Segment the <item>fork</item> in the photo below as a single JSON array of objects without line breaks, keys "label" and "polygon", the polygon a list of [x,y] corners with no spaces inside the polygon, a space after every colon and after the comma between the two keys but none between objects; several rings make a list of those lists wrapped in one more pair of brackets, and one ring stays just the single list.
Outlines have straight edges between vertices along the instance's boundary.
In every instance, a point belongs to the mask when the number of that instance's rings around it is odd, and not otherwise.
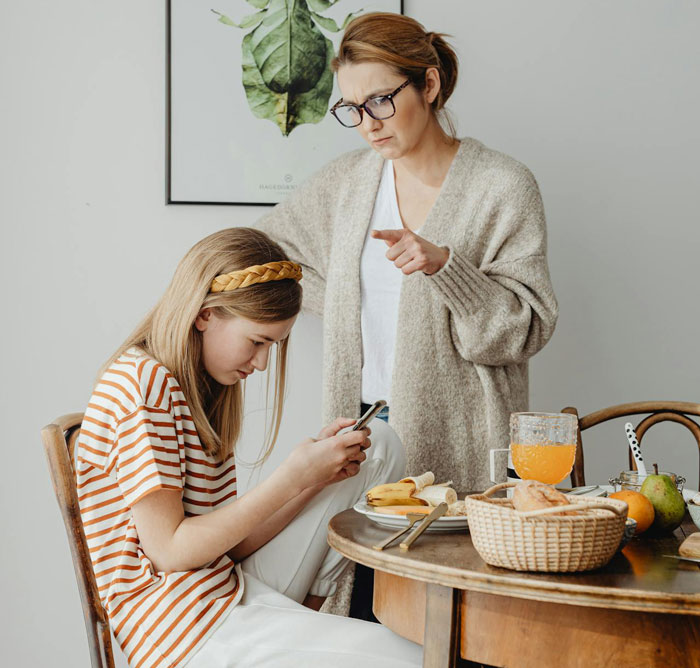
[{"label": "fork", "polygon": [[425,518],[427,515],[420,513],[406,513],[406,519],[408,520],[409,524],[382,542],[372,546],[376,550],[380,551],[384,549],[411,529],[412,529],[415,523]]}]

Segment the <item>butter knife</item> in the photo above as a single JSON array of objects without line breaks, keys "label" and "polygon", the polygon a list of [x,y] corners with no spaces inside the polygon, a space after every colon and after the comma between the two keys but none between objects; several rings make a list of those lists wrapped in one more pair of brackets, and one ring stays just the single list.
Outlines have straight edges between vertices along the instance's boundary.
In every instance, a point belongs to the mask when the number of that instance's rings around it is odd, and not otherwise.
[{"label": "butter knife", "polygon": [[678,555],[664,554],[663,557],[669,558],[698,563],[700,563],[700,558],[688,557],[680,555]]},{"label": "butter knife", "polygon": [[445,514],[448,508],[448,503],[441,503],[425,517],[418,527],[408,536],[406,540],[400,543],[400,548],[403,550],[407,550],[432,522]]}]

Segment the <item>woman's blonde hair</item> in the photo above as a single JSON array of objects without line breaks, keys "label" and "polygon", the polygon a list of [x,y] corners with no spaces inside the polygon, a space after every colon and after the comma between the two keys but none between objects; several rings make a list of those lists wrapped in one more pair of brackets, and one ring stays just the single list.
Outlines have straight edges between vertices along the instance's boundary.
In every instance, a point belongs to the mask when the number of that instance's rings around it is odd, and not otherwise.
[{"label": "woman's blonde hair", "polygon": [[[178,264],[171,282],[161,299],[103,367],[101,374],[128,349],[135,346],[164,365],[176,378],[185,396],[203,448],[209,455],[221,460],[231,455],[241,431],[243,412],[243,392],[239,383],[229,386],[221,385],[207,374],[203,367],[201,334],[193,324],[202,308],[209,308],[216,316],[224,318],[237,316],[259,322],[276,322],[295,317],[301,309],[302,289],[296,280],[288,279],[272,281],[224,292],[209,293],[214,277],[256,265],[289,259],[282,249],[265,234],[252,228],[231,228],[214,233],[195,244]],[[278,343],[275,376],[275,398],[266,449],[261,461],[265,460],[273,448],[280,427],[285,385],[288,338]]]},{"label": "woman's blonde hair", "polygon": [[454,50],[444,39],[448,35],[426,31],[423,25],[414,19],[400,14],[379,12],[371,12],[357,17],[347,26],[336,56],[332,61],[331,68],[335,73],[342,65],[364,62],[378,62],[390,67],[411,81],[412,85],[419,91],[425,89],[427,69],[436,68],[440,76],[441,88],[431,107],[438,118],[443,117],[453,140],[456,134],[454,126],[444,107],[455,88],[458,76],[458,59]]}]

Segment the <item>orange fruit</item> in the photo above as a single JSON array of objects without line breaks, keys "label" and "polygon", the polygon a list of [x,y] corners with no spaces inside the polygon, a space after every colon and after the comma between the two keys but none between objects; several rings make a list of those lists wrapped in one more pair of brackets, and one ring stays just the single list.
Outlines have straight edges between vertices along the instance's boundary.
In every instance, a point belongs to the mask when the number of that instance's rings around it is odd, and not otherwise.
[{"label": "orange fruit", "polygon": [[641,534],[649,528],[653,522],[655,513],[654,508],[651,502],[647,497],[640,493],[632,490],[623,490],[609,495],[612,498],[624,501],[628,504],[628,516],[636,520],[637,524],[635,535]]}]

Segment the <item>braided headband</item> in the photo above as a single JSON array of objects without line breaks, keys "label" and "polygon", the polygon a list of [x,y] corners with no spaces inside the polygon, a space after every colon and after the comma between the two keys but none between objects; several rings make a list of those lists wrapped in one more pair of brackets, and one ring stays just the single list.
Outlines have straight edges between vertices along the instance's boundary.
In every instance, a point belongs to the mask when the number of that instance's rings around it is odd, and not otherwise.
[{"label": "braided headband", "polygon": [[220,275],[214,278],[211,285],[210,292],[215,293],[237,289],[264,282],[291,279],[298,281],[302,279],[302,269],[299,264],[289,261],[276,261],[259,265],[255,265],[242,270]]}]

